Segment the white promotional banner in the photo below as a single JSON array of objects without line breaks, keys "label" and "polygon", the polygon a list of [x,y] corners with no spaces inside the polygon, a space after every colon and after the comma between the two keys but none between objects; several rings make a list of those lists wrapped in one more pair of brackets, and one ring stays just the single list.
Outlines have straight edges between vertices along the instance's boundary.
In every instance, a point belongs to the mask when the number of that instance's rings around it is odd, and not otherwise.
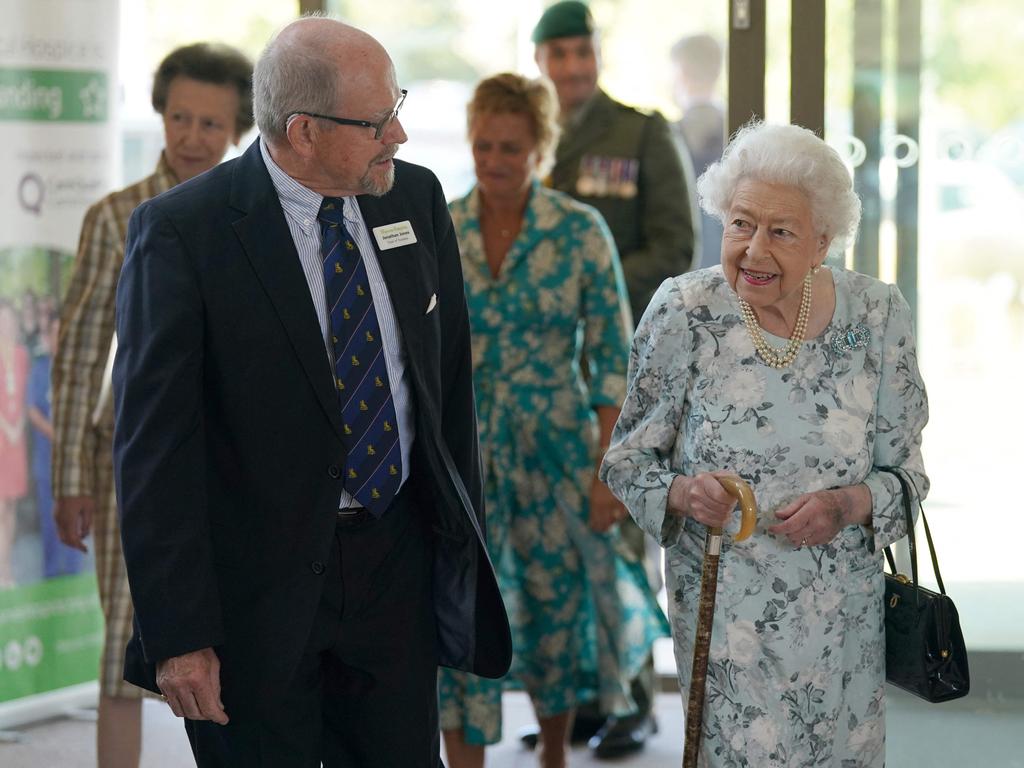
[{"label": "white promotional banner", "polygon": [[0,0],[0,147],[0,168],[3,172],[0,190],[0,249],[29,245],[72,253],[77,245],[78,228],[87,207],[112,188],[116,165],[116,134],[113,111],[116,105],[118,0]]},{"label": "white promotional banner", "polygon": [[118,0],[0,0],[0,727],[28,718],[26,713],[46,714],[39,703],[57,701],[63,692],[80,690],[96,679],[103,627],[90,559],[60,544],[53,524],[50,479],[50,369],[61,298],[66,287],[85,210],[113,188],[118,163],[115,109],[117,100]]}]

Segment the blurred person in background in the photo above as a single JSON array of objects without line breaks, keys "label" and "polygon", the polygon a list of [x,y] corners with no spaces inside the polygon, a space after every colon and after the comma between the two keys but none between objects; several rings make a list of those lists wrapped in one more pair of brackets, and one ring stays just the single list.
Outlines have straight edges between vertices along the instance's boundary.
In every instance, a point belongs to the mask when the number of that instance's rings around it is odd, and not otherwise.
[{"label": "blurred person in background", "polygon": [[252,64],[245,55],[231,47],[213,43],[198,43],[175,49],[161,62],[154,76],[152,104],[163,120],[165,145],[154,173],[140,182],[104,197],[86,212],[77,257],[61,315],[61,333],[53,365],[53,490],[56,500],[55,517],[62,542],[85,552],[84,539],[92,533],[99,590],[105,621],[105,637],[100,670],[100,698],[97,734],[98,764],[104,768],[137,768],[141,749],[141,700],[143,690],[123,680],[124,652],[131,633],[133,612],[123,561],[112,476],[113,411],[108,366],[114,340],[114,296],[123,260],[129,214],[141,203],[214,167],[252,126]]},{"label": "blurred person in background", "polygon": [[77,574],[81,569],[84,557],[81,551],[63,544],[59,538],[53,513],[53,504],[51,472],[53,430],[51,416],[52,405],[51,372],[53,352],[56,348],[59,331],[59,317],[53,315],[40,320],[42,350],[32,361],[27,394],[27,418],[32,427],[31,467],[33,476],[43,555],[43,577],[47,579],[65,575]]},{"label": "blurred person in background", "polygon": [[28,475],[25,432],[25,393],[30,362],[28,352],[22,342],[18,315],[12,302],[5,298],[0,300],[0,590],[13,588],[15,584],[11,557],[16,525],[16,502],[28,493]]},{"label": "blurred person in background", "polygon": [[[654,639],[665,636],[666,622],[651,593],[640,561],[621,559],[619,525],[626,512],[594,476],[624,394],[626,352],[631,323],[620,266],[610,233],[596,210],[540,184],[557,140],[557,103],[548,83],[502,73],[480,82],[468,107],[468,128],[478,185],[467,196],[449,205],[460,245],[472,331],[474,374],[488,516],[488,547],[510,615],[515,653],[509,682],[528,692],[540,725],[540,764],[545,768],[565,767],[570,727],[577,703],[597,699],[604,711],[625,717],[637,712],[629,684],[648,659]],[[443,669],[440,675],[441,722],[451,768],[478,768],[484,763],[484,746],[501,740],[501,682]]]},{"label": "blurred person in background", "polygon": [[21,341],[31,357],[37,353],[40,342],[40,337],[43,332],[40,322],[40,318],[38,313],[40,302],[34,290],[28,288],[22,295],[20,305],[20,323]]},{"label": "blurred person in background", "polygon": [[[563,0],[546,9],[533,31],[535,59],[541,72],[554,83],[559,102],[562,133],[549,178],[549,185],[597,209],[607,223],[618,249],[633,317],[639,319],[661,281],[689,270],[695,253],[697,217],[689,158],[679,151],[666,120],[657,112],[644,112],[611,99],[598,85],[601,61],[600,38],[588,7],[577,0]],[[651,714],[654,690],[653,659],[648,662],[632,688],[641,710],[634,716],[618,719],[589,707],[578,711],[572,741],[588,741],[597,757],[613,757],[639,750],[656,725]],[[646,542],[643,534],[628,517],[619,528],[637,561],[646,561],[653,593],[660,589],[660,552],[654,542]],[[524,741],[531,744],[537,734],[526,731]]]},{"label": "blurred person in background", "polygon": [[[683,37],[674,44],[671,50],[671,58],[673,65],[673,97],[683,116],[671,126],[675,137],[692,160],[694,175],[699,177],[721,157],[725,140],[725,115],[723,107],[716,99],[716,89],[723,63],[722,48],[715,38],[707,34],[698,34]],[[701,247],[693,268],[704,268],[719,265],[722,225],[715,217],[701,210]]]}]

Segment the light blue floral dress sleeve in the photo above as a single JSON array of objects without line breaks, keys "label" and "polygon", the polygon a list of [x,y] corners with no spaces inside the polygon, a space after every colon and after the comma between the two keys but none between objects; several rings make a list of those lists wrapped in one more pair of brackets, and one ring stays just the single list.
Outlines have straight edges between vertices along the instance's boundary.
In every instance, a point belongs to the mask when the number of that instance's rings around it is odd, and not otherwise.
[{"label": "light blue floral dress sleeve", "polygon": [[487,543],[509,614],[515,654],[507,681],[492,681],[444,669],[439,675],[441,728],[461,730],[468,744],[493,743],[501,739],[501,687],[525,687],[540,718],[556,715],[588,700],[599,699],[604,711],[624,715],[635,710],[628,683],[644,664],[655,638],[668,636],[668,624],[648,587],[642,564],[622,547],[617,530],[597,534],[588,526],[589,498],[598,458],[597,406],[619,407],[625,394],[630,321],[622,273],[609,230],[595,210],[535,183],[526,208],[522,230],[495,275],[491,274],[482,243],[477,192],[452,203],[451,210],[460,245],[472,333],[474,371],[487,517]]},{"label": "light blue floral dress sleeve", "polygon": [[[923,495],[929,489],[920,454],[921,433],[927,420],[927,397],[918,370],[909,306],[896,288],[860,274],[833,268],[837,308],[823,335],[805,342],[791,366],[777,371],[760,362],[742,321],[736,297],[718,266],[664,282],[639,324],[631,352],[627,397],[600,473],[642,526],[665,546],[670,615],[681,687],[688,695],[705,528],[693,521],[665,514],[668,489],[674,477],[722,469],[736,472],[752,485],[759,508],[756,532],[748,541],[723,545],[709,666],[701,760],[704,766],[838,766],[850,768],[884,765],[884,653],[881,548],[906,534],[896,480],[876,467],[896,464],[908,472]],[[777,522],[773,513],[803,493],[865,482],[872,495],[872,525],[846,527],[826,546],[797,548],[766,530]],[[768,336],[780,348],[785,340]]]}]

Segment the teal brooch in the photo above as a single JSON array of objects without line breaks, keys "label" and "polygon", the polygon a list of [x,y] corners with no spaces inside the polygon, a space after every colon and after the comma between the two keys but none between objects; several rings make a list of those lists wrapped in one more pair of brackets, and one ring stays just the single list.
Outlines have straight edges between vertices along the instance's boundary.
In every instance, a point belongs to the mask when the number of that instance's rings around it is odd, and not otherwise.
[{"label": "teal brooch", "polygon": [[834,353],[838,355],[842,355],[850,351],[866,347],[871,338],[871,334],[869,329],[860,322],[857,325],[850,327],[843,331],[838,331],[833,334],[830,345]]}]

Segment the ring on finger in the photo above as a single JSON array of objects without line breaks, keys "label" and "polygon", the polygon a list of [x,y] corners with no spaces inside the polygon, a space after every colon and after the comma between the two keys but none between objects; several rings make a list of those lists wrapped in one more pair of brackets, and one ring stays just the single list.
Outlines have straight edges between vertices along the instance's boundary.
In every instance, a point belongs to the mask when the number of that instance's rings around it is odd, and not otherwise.
[{"label": "ring on finger", "polygon": [[806,538],[802,538],[804,539],[801,539],[800,546],[802,547],[806,546],[807,542]]}]

